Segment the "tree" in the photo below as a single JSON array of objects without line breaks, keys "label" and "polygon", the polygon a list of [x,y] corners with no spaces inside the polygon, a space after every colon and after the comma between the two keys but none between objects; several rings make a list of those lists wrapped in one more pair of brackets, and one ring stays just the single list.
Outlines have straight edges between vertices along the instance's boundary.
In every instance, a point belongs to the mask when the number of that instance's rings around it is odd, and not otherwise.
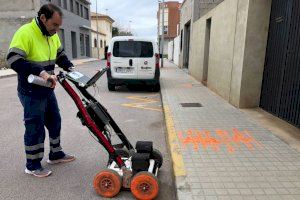
[{"label": "tree", "polygon": [[119,28],[117,27],[112,27],[112,37],[118,36],[119,34]]},{"label": "tree", "polygon": [[121,26],[117,25],[115,26],[113,26],[112,29],[112,37],[119,36],[133,36],[133,33],[129,31],[122,28]]}]

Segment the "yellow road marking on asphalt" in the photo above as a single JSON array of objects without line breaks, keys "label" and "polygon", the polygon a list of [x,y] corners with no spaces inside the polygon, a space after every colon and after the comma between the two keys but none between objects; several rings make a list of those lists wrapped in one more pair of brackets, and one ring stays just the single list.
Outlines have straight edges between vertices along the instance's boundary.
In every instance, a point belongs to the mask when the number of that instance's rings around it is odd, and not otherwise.
[{"label": "yellow road marking on asphalt", "polygon": [[148,98],[147,100],[147,97],[157,97],[157,95],[151,95],[147,96],[130,96],[126,98],[130,99],[135,100],[139,102],[129,103],[122,104],[122,106],[133,108],[143,109],[148,110],[157,111],[161,112],[162,110],[163,109],[152,107],[147,106],[150,104],[151,104],[159,102],[159,101],[152,98]]},{"label": "yellow road marking on asphalt", "polygon": [[174,124],[172,116],[169,108],[168,105],[164,105],[164,111],[167,129],[168,137],[168,141],[170,149],[173,167],[175,176],[177,177],[180,176],[185,176],[186,174],[183,159],[181,152],[178,138],[176,133]]}]

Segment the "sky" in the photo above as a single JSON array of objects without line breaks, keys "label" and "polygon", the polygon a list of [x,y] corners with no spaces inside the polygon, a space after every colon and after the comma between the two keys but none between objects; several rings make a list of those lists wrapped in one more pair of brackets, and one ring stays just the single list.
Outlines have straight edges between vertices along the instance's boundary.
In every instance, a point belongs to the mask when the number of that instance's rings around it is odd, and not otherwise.
[{"label": "sky", "polygon": [[[91,0],[91,11],[94,12],[96,11],[96,1],[98,2],[97,5],[98,13],[104,14],[108,15],[115,20],[116,25],[126,30],[131,30],[136,36],[156,38],[157,36],[157,20],[158,0]],[[180,3],[183,0],[179,0]]]}]

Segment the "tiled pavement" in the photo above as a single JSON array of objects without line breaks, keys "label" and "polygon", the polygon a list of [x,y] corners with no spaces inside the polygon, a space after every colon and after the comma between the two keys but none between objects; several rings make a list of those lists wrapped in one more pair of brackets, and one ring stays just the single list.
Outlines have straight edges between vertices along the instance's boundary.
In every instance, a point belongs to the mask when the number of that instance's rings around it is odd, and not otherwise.
[{"label": "tiled pavement", "polygon": [[[300,152],[292,148],[264,128],[258,125],[241,111],[231,105],[180,69],[168,61],[161,70],[161,92],[169,138],[170,150],[172,156],[178,200],[195,199],[195,200],[208,199],[268,199],[272,200],[287,199],[300,200]],[[203,107],[182,107],[180,103],[200,103]]]}]

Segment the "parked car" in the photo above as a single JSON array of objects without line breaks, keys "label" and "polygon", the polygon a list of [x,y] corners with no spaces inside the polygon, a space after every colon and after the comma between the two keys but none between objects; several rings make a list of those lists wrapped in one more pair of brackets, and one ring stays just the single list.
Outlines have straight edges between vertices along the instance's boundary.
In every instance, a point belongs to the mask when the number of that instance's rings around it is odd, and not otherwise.
[{"label": "parked car", "polygon": [[120,85],[137,84],[144,84],[151,87],[153,91],[159,91],[160,87],[159,79],[160,77],[159,59],[160,57],[158,50],[157,44],[154,40],[137,37],[129,36],[119,36],[112,39],[108,49],[107,56],[107,65],[108,69],[107,74],[108,88],[110,91],[114,91],[116,86]]}]

